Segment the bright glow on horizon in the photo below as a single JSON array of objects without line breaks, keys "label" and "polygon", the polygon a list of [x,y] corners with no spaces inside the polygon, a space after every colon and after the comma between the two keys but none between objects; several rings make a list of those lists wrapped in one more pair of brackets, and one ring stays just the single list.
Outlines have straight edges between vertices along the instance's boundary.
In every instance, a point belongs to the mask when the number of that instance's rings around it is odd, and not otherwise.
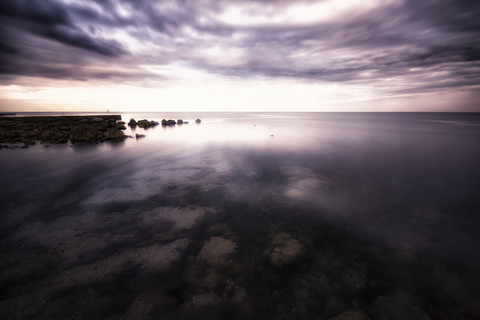
[{"label": "bright glow on horizon", "polygon": [[[31,92],[21,87],[11,88],[1,87],[2,96],[12,100],[25,100],[43,106],[50,106],[47,110],[51,111],[82,110],[104,110],[129,111],[133,110],[144,111],[260,111],[335,111],[337,103],[332,102],[342,98],[347,103],[362,100],[358,97],[368,100],[372,96],[367,92],[361,92],[366,88],[358,87],[347,88],[330,84],[321,85],[315,84],[300,84],[293,81],[271,81],[253,80],[246,82],[205,80],[205,85],[196,85],[202,79],[199,77],[182,86],[172,85],[157,88],[147,87],[138,87],[130,85],[104,85],[88,86],[84,84],[63,88],[52,86],[46,86]],[[45,107],[39,107],[38,110],[45,110]]]},{"label": "bright glow on horizon", "polygon": [[[371,87],[360,85],[347,85],[308,83],[299,83],[293,80],[268,80],[256,79],[244,81],[211,77],[193,70],[191,75],[195,74],[188,83],[184,82],[155,87],[143,87],[123,84],[115,85],[104,83],[92,84],[79,82],[68,87],[56,86],[53,81],[50,86],[39,87],[32,89],[16,85],[4,86],[0,87],[0,94],[5,100],[26,102],[24,107],[10,108],[6,104],[0,111],[57,111],[62,112],[73,111],[102,112],[108,109],[112,112],[147,111],[255,111],[263,112],[274,111],[294,111],[317,112],[352,111],[447,111],[451,104],[460,99],[467,99],[468,95],[464,93],[438,95],[438,94],[411,95],[410,98],[390,96],[381,99]],[[409,109],[418,105],[424,106],[422,110]]]}]

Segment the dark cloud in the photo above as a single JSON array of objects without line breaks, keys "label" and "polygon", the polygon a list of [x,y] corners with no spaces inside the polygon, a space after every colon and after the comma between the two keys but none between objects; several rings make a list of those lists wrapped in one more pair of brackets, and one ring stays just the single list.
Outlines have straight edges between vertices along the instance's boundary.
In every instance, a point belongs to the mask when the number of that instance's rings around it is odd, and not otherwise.
[{"label": "dark cloud", "polygon": [[[477,0],[401,0],[385,3],[365,12],[355,12],[324,21],[312,23],[240,24],[218,18],[226,9],[235,9],[251,15],[263,15],[268,20],[292,5],[293,1],[281,0],[228,0],[168,1],[124,0],[80,1],[68,2],[49,0],[8,0],[0,3],[1,19],[0,28],[0,72],[4,74],[59,78],[104,78],[138,77],[143,79],[152,76],[137,67],[143,64],[166,64],[179,61],[209,72],[238,77],[264,76],[274,78],[283,77],[315,81],[374,83],[387,78],[411,78],[416,81],[405,81],[405,87],[396,91],[402,92],[439,90],[448,87],[473,88],[480,83],[479,69],[480,53],[480,7]],[[204,51],[217,46],[226,53],[221,59],[208,56]],[[119,65],[119,72],[89,72],[96,67],[112,70]],[[228,57],[230,48],[242,53],[237,59]],[[303,5],[321,1],[296,1]],[[135,39],[133,44],[127,37]]]},{"label": "dark cloud", "polygon": [[[98,39],[90,36],[83,31],[78,27],[65,7],[56,2],[52,1],[21,0],[19,1],[7,1],[0,3],[0,13],[3,23],[8,26],[12,33],[15,34],[24,32],[64,44],[64,45],[79,48],[105,56],[114,57],[124,54],[126,51],[117,41],[111,40]],[[3,34],[2,41],[8,40],[13,43],[16,43],[14,37]]]}]

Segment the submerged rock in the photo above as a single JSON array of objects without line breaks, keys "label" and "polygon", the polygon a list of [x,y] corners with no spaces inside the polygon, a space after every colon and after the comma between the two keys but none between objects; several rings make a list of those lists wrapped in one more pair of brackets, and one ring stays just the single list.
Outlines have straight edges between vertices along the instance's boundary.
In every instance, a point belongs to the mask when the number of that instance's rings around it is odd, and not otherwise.
[{"label": "submerged rock", "polygon": [[228,263],[231,258],[236,254],[236,243],[231,240],[219,237],[213,237],[205,242],[198,255],[197,259],[204,262],[213,267],[219,267],[223,266]]},{"label": "submerged rock", "polygon": [[370,318],[364,311],[360,310],[353,309],[349,309],[334,317],[328,319],[331,320],[371,320]]},{"label": "submerged rock", "polygon": [[369,310],[369,314],[375,319],[382,320],[399,320],[403,319],[420,320],[429,320],[431,319],[427,313],[422,309],[416,306],[415,305],[413,299],[406,293],[401,291],[397,291],[392,294],[385,296],[381,296],[374,300]]},{"label": "submerged rock", "polygon": [[138,140],[138,138],[142,138],[146,136],[143,134],[135,134],[135,136]]},{"label": "submerged rock", "polygon": [[217,305],[221,303],[221,298],[215,294],[211,292],[206,293],[193,296],[189,302],[187,306],[195,308],[201,307],[208,306],[213,306]]},{"label": "submerged rock", "polygon": [[274,248],[270,251],[269,256],[269,263],[272,267],[279,268],[296,263],[298,261],[304,256],[304,246],[300,242],[295,239],[292,239],[289,234],[283,233],[278,233],[274,238],[272,242]]}]

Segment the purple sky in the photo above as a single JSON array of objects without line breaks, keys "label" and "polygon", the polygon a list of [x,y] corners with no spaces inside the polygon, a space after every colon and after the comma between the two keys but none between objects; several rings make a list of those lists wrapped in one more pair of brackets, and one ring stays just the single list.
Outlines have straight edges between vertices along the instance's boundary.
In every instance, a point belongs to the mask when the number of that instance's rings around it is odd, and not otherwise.
[{"label": "purple sky", "polygon": [[480,111],[480,5],[478,0],[343,0],[300,1],[274,0],[251,1],[237,0],[150,1],[146,0],[2,0],[0,4],[0,111],[105,111],[106,107],[113,111],[231,110],[258,111]]}]

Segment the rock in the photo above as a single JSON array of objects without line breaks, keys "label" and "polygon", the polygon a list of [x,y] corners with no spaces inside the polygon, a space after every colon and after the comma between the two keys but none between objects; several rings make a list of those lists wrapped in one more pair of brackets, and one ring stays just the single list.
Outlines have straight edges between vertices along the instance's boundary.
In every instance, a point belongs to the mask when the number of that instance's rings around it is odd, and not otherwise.
[{"label": "rock", "polygon": [[201,120],[200,119],[196,119],[195,123],[196,122],[197,123],[201,123]]},{"label": "rock", "polygon": [[351,289],[356,290],[360,290],[365,287],[367,283],[367,279],[366,275],[359,270],[351,269],[347,268],[343,273],[343,282],[351,288]]},{"label": "rock", "polygon": [[166,125],[171,126],[169,125],[174,125],[177,123],[173,120],[165,120],[165,121],[164,123],[162,119],[162,125]]},{"label": "rock", "polygon": [[184,123],[182,119],[178,119],[177,122],[177,124],[183,124]]},{"label": "rock", "polygon": [[247,294],[246,289],[237,285],[236,284],[236,283],[229,279],[230,280],[226,281],[225,287],[223,291],[222,296],[224,299],[232,299],[233,301],[240,302],[245,300]]},{"label": "rock", "polygon": [[[69,133],[71,142],[94,142],[103,138],[104,134],[102,129],[102,131],[97,130],[94,126],[84,125],[72,128]],[[46,132],[44,133],[53,138],[57,137],[52,133]],[[47,139],[43,141],[48,141]]]},{"label": "rock", "polygon": [[393,292],[393,294],[376,298],[369,309],[369,313],[375,320],[401,320],[405,319],[418,320],[430,320],[429,315],[422,309],[414,305],[414,301],[407,293],[400,291]]},{"label": "rock", "polygon": [[371,320],[370,318],[364,311],[360,310],[353,309],[349,309],[334,317],[328,319],[331,320]]},{"label": "rock", "polygon": [[121,130],[125,130],[127,128],[123,125],[119,125],[121,124],[117,125],[117,129]]},{"label": "rock", "polygon": [[136,123],[135,119],[131,118],[128,124],[129,126],[134,127],[137,125],[137,121]]},{"label": "rock", "polygon": [[189,124],[189,121],[184,121],[183,124]]},{"label": "rock", "polygon": [[294,239],[291,239],[290,235],[283,233],[278,233],[274,238],[272,242],[274,248],[270,252],[269,257],[269,261],[270,265],[276,268],[280,268],[285,266],[294,264],[302,258],[304,254],[304,246]]},{"label": "rock", "polygon": [[213,268],[209,268],[206,272],[203,273],[203,276],[200,281],[200,287],[210,290],[213,290],[220,287],[224,287],[226,281],[225,277],[214,269]]},{"label": "rock", "polygon": [[196,260],[202,261],[213,267],[219,267],[223,266],[228,263],[231,258],[235,255],[236,251],[236,243],[228,239],[220,237],[212,237],[205,242],[198,255]]},{"label": "rock", "polygon": [[124,134],[119,132],[116,121],[122,118],[118,115],[108,115],[95,117],[87,116],[61,116],[39,117],[3,118],[0,121],[0,142],[15,143],[22,142],[27,145],[33,144],[39,140],[45,143],[65,143],[69,141],[73,142],[99,142],[111,139],[121,139],[125,138]]},{"label": "rock", "polygon": [[162,126],[167,125],[167,120],[166,119],[162,119],[161,122]]},{"label": "rock", "polygon": [[141,127],[142,128],[149,128],[151,125],[150,121],[149,121],[145,119],[141,120],[138,120],[137,122],[137,126]]},{"label": "rock", "polygon": [[144,119],[142,120],[137,121],[137,126],[141,127],[142,128],[150,128],[150,127],[158,125],[159,123],[155,121],[151,121]]},{"label": "rock", "polygon": [[325,303],[323,311],[323,314],[328,317],[334,316],[339,314],[347,309],[347,305],[338,297],[334,295],[328,297]]},{"label": "rock", "polygon": [[135,134],[135,137],[138,138],[136,139],[141,138],[146,136],[143,134]]},{"label": "rock", "polygon": [[108,120],[107,123],[108,128],[117,128],[118,126],[116,121],[114,120]]},{"label": "rock", "polygon": [[196,295],[192,297],[188,304],[189,306],[195,308],[207,306],[213,306],[217,305],[221,302],[221,298],[215,294],[211,292],[210,292],[202,294]]},{"label": "rock", "polygon": [[105,137],[105,140],[123,140],[125,137],[125,135],[123,131],[115,129],[110,129]]},{"label": "rock", "polygon": [[120,121],[116,124],[123,125],[127,124],[123,121]]}]

